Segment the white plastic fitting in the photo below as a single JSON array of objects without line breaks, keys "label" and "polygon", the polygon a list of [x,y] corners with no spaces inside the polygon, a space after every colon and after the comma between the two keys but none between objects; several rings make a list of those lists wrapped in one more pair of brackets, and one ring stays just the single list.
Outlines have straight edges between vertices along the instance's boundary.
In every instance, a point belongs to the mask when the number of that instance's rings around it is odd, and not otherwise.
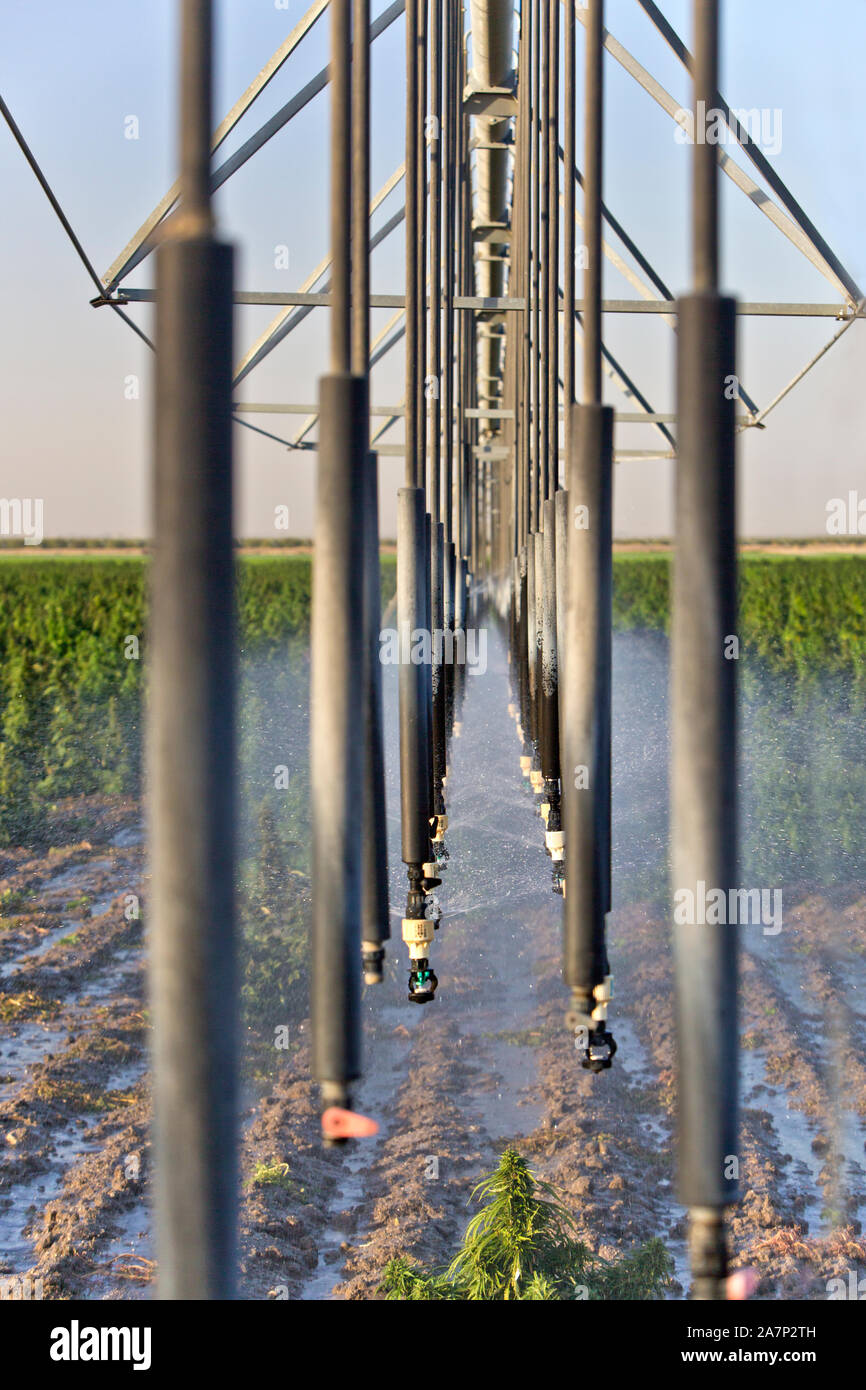
[{"label": "white plastic fitting", "polygon": [[595,986],[593,993],[597,1003],[592,1015],[593,1019],[597,1021],[606,1021],[608,1014],[608,1005],[613,998],[612,989],[612,976],[607,976],[603,983]]},{"label": "white plastic fitting", "polygon": [[428,954],[428,948],[434,937],[434,924],[426,918],[402,919],[402,936],[409,950],[411,960],[426,959]]},{"label": "white plastic fitting", "polygon": [[547,830],[545,836],[546,846],[554,862],[561,862],[564,858],[565,838],[564,831],[560,830],[556,831]]}]

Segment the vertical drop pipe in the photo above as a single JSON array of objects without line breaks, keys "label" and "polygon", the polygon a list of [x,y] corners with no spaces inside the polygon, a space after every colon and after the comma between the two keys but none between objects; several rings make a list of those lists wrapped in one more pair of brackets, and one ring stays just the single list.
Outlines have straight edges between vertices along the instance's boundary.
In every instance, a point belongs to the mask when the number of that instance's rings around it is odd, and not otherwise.
[{"label": "vertical drop pipe", "polygon": [[[530,533],[527,539],[527,605],[526,628],[529,713],[528,741],[531,745],[537,742],[538,735],[537,715],[538,701],[538,647],[536,585],[536,568],[535,553],[537,538],[536,533]],[[531,767],[523,764],[524,774],[531,779]]]},{"label": "vertical drop pipe", "polygon": [[154,1187],[159,1298],[176,1300],[227,1300],[235,1296],[238,1120],[234,881],[236,832],[234,564],[232,542],[232,454],[231,441],[233,250],[214,238],[210,201],[212,6],[205,0],[185,0],[181,10],[180,134],[181,204],[169,239],[157,251],[156,398],[153,491],[155,537],[151,573],[147,726],[148,833],[150,868],[150,997],[153,1015]]},{"label": "vertical drop pipe", "polygon": [[543,652],[544,630],[543,616],[544,600],[544,567],[543,500],[539,527],[533,549],[534,573],[534,618],[536,689],[536,714],[537,766],[533,767],[531,777],[534,793],[538,799],[537,806],[543,801],[544,779],[541,769],[544,713],[545,707],[543,684]]},{"label": "vertical drop pipe", "polygon": [[442,379],[442,128],[443,120],[442,73],[443,0],[432,0],[429,39],[431,120],[430,125],[430,194],[429,198],[431,307],[429,320],[430,432],[430,484],[429,503],[433,527],[431,556],[432,566],[431,584],[433,601],[432,623],[434,644],[433,685],[433,750],[435,841],[442,842],[447,825],[443,788],[446,772],[447,728],[445,671],[443,665],[446,589],[446,552],[441,493]]},{"label": "vertical drop pipe", "polygon": [[[362,817],[362,893],[361,916],[362,958],[365,983],[381,983],[386,941],[390,938],[385,778],[379,633],[381,618],[381,590],[378,500],[378,459],[372,450],[366,454],[363,489],[365,721]],[[352,101],[352,364],[354,375],[368,379],[370,347],[369,312],[370,90],[370,0],[353,0]],[[364,438],[369,438],[369,414],[367,410]]]},{"label": "vertical drop pipe", "polygon": [[[426,756],[428,775],[427,820],[432,835],[435,795],[433,687],[434,682],[433,637],[433,519],[432,482],[428,475],[429,442],[428,437],[427,340],[428,230],[428,125],[427,121],[429,0],[418,0],[418,25],[417,66],[418,70],[416,123],[418,151],[418,279],[417,283],[418,351],[416,364],[420,457],[418,465],[419,484],[425,491],[425,543],[424,566],[426,595],[424,630],[427,635],[429,658],[422,663],[427,707],[427,739]],[[425,866],[425,878],[431,880],[436,876],[431,853]]]},{"label": "vertical drop pipe", "polygon": [[583,404],[571,407],[567,488],[569,495],[568,581],[565,616],[567,680],[562,700],[563,732],[563,805],[565,838],[566,894],[564,908],[564,978],[573,995],[567,1023],[576,1033],[584,1066],[596,1071],[609,1067],[616,1046],[606,1026],[610,987],[605,941],[605,917],[610,907],[610,792],[612,569],[612,494],[613,410],[601,403],[601,325],[602,265],[601,218],[603,137],[603,0],[590,0],[586,29],[584,230],[588,262],[584,278]]},{"label": "vertical drop pipe", "polygon": [[549,45],[549,71],[550,93],[546,137],[548,148],[549,205],[547,254],[548,268],[548,320],[547,371],[548,441],[546,498],[552,498],[559,485],[559,347],[560,321],[559,268],[560,264],[559,243],[559,121],[560,5],[554,4],[550,9],[548,41]]},{"label": "vertical drop pipe", "polygon": [[[423,629],[426,643],[426,659],[421,663],[424,676],[425,695],[427,708],[427,744],[426,757],[428,794],[427,799],[427,814],[428,826],[432,838],[434,802],[433,710],[433,560],[434,538],[430,512],[426,510],[427,496],[425,492],[424,578],[425,601]],[[425,866],[425,877],[435,878],[435,867],[431,856]]]},{"label": "vertical drop pipe", "polygon": [[440,520],[431,526],[431,540],[432,656],[432,697],[433,791],[432,824],[434,841],[441,845],[447,825],[447,820],[444,796],[444,783],[446,776],[446,697],[445,662],[449,655],[445,639],[444,602],[445,574],[444,524]]},{"label": "vertical drop pipe", "polygon": [[539,386],[540,447],[539,470],[539,501],[535,528],[540,535],[542,525],[541,505],[548,494],[551,471],[549,459],[552,446],[550,435],[550,368],[549,359],[551,336],[551,279],[557,279],[557,271],[550,263],[550,221],[552,196],[550,166],[551,72],[550,68],[552,12],[559,7],[541,0],[541,23],[540,27],[541,61],[539,141],[540,145],[539,240],[541,317],[540,321],[539,348],[542,357]]},{"label": "vertical drop pipe", "polygon": [[331,0],[331,40],[330,225],[332,268],[330,327],[330,372],[319,383],[320,423],[311,636],[311,777],[313,852],[312,989],[313,1072],[320,1085],[323,1110],[351,1108],[350,1085],[361,1073],[360,983],[362,875],[363,739],[358,728],[358,696],[365,678],[364,525],[365,475],[368,469],[367,377],[352,373],[351,257],[352,193],[351,0]]},{"label": "vertical drop pipe", "polygon": [[531,632],[534,579],[534,561],[531,551],[533,535],[537,525],[540,442],[539,380],[540,376],[539,330],[540,318],[539,289],[539,194],[540,190],[538,125],[539,119],[538,89],[540,68],[539,53],[539,0],[528,0],[526,19],[526,48],[520,59],[526,90],[527,113],[525,162],[526,174],[526,334],[527,346],[525,401],[526,418],[524,519],[521,554],[521,624],[519,630],[522,677],[521,727],[522,743],[520,762],[522,774],[527,780],[531,778],[533,729],[533,676],[530,669],[532,658]]},{"label": "vertical drop pipe", "polygon": [[542,123],[541,78],[541,49],[542,43],[541,0],[530,0],[531,64],[531,137],[530,141],[531,189],[531,381],[532,407],[530,425],[530,479],[528,483],[528,528],[525,540],[525,569],[520,581],[524,591],[525,690],[524,739],[520,765],[524,777],[531,783],[538,743],[538,652],[537,607],[535,603],[535,541],[541,519],[542,423],[541,383],[542,299],[541,265],[542,227],[541,127]]},{"label": "vertical drop pipe", "polygon": [[[457,358],[458,401],[456,506],[455,523],[457,553],[455,569],[455,631],[465,631],[467,620],[467,605],[471,532],[469,491],[471,460],[469,455],[466,409],[471,406],[470,387],[475,346],[472,315],[462,311],[458,317]],[[458,225],[457,246],[457,268],[459,293],[472,294],[472,251],[471,206],[468,160],[468,120],[463,109],[461,95],[465,85],[466,71],[465,36],[462,21],[457,24],[456,46],[457,159],[458,181],[456,213]],[[454,736],[461,732],[460,705],[462,667],[454,666],[455,703]]]},{"label": "vertical drop pipe", "polygon": [[379,636],[382,609],[378,509],[378,459],[375,452],[369,451],[363,482],[364,618],[366,688],[364,758],[362,896],[362,960],[365,983],[381,983],[386,941],[390,938],[385,774],[384,770],[383,717]]},{"label": "vertical drop pipe", "polygon": [[574,4],[565,4],[564,37],[563,224],[563,425],[563,437],[567,485],[556,494],[557,627],[560,703],[560,736],[562,740],[562,692],[566,679],[567,644],[565,638],[565,621],[567,574],[567,544],[569,533],[569,495],[567,489],[568,462],[573,446],[570,439],[574,416],[573,409],[576,399],[575,375],[576,231],[576,24]]},{"label": "vertical drop pipe", "polygon": [[537,625],[535,543],[540,530],[543,495],[542,477],[546,477],[546,369],[542,368],[546,338],[546,292],[542,269],[546,262],[546,211],[544,205],[546,181],[542,160],[547,141],[543,138],[544,116],[543,87],[546,74],[542,58],[546,31],[542,18],[544,0],[531,0],[532,96],[532,134],[530,156],[532,163],[532,375],[533,407],[531,425],[532,448],[527,545],[527,619],[528,711],[521,768],[525,777],[537,785],[540,769],[536,766],[539,734],[537,663],[538,641]]},{"label": "vertical drop pipe", "polygon": [[[731,382],[735,381],[736,302],[718,292],[718,199],[716,145],[697,140],[692,151],[694,290],[678,301],[677,396],[678,413],[671,653],[672,803],[672,891],[694,902],[716,888],[726,895],[736,882],[736,661],[728,658],[736,629],[735,426]],[[736,926],[684,920],[697,914],[674,909],[679,1115],[679,1196],[690,1212],[690,1248],[695,1298],[724,1299],[728,1261],[723,1207],[738,1196],[733,1160],[737,1153],[738,1049],[736,974],[738,941]],[[718,4],[713,0],[695,0],[694,103],[697,112],[712,109],[718,89]]]},{"label": "vertical drop pipe", "polygon": [[420,1003],[432,1001],[437,981],[428,964],[428,947],[433,938],[433,923],[426,918],[425,866],[430,860],[430,798],[432,774],[429,710],[429,667],[411,657],[416,634],[428,632],[429,565],[423,459],[423,378],[419,386],[418,364],[424,353],[418,300],[425,287],[419,283],[420,269],[418,246],[420,211],[419,183],[421,123],[419,101],[419,0],[406,0],[406,178],[406,390],[406,486],[398,491],[397,538],[397,609],[399,646],[399,692],[402,858],[407,867],[408,885],[406,914],[402,922],[402,935],[410,954],[409,1001]]},{"label": "vertical drop pipe", "polygon": [[[416,124],[418,156],[418,278],[417,282],[418,350],[416,362],[420,457],[418,463],[419,484],[425,491],[426,524],[425,567],[426,614],[424,626],[431,648],[430,659],[423,663],[427,709],[427,740],[428,790],[427,815],[432,835],[435,796],[432,633],[433,629],[432,573],[433,563],[433,519],[432,478],[428,476],[429,441],[428,436],[427,343],[428,227],[428,125],[427,121],[429,0],[417,0],[418,31],[417,56]],[[432,877],[433,872],[428,861],[426,873]]]},{"label": "vertical drop pipe", "polygon": [[544,786],[542,812],[547,817],[546,846],[554,861],[554,889],[561,892],[562,835],[561,830],[559,706],[555,616],[556,604],[555,524],[554,497],[559,485],[559,159],[559,4],[551,7],[548,27],[550,95],[548,105],[548,126],[544,136],[548,147],[548,172],[550,181],[547,256],[548,267],[548,338],[546,355],[548,426],[547,480],[542,515],[543,583],[542,601],[541,770]]},{"label": "vertical drop pipe", "polygon": [[565,623],[567,580],[567,565],[569,529],[569,495],[566,489],[559,489],[554,497],[555,511],[556,557],[556,614],[559,685],[560,698],[566,677],[565,668],[565,657],[567,649],[565,638]]},{"label": "vertical drop pipe", "polygon": [[[444,177],[443,215],[444,219],[443,250],[444,324],[444,365],[442,395],[444,412],[443,455],[443,510],[445,555],[444,576],[444,626],[453,633],[455,622],[457,549],[454,539],[454,315],[456,215],[458,108],[456,37],[457,21],[454,7],[447,3],[444,8],[444,117],[445,157],[441,164]],[[450,734],[454,716],[454,664],[445,666],[446,710],[447,729]]]},{"label": "vertical drop pipe", "polygon": [[399,690],[402,856],[407,868],[409,884],[406,915],[402,925],[403,938],[410,953],[409,1002],[424,1003],[431,1001],[438,982],[429,967],[429,946],[433,939],[434,925],[425,915],[426,897],[425,865],[430,858],[430,826],[428,814],[429,781],[427,699],[424,664],[410,659],[415,634],[426,630],[428,576],[425,572],[427,521],[423,488],[403,488],[398,491],[397,538],[397,616],[400,647]]},{"label": "vertical drop pipe", "polygon": [[406,279],[405,342],[406,346],[405,363],[405,445],[406,487],[420,486],[419,467],[421,452],[419,445],[419,420],[417,378],[417,361],[421,346],[418,339],[418,259],[417,254],[419,213],[418,198],[418,178],[419,156],[417,123],[418,105],[418,75],[417,58],[418,36],[418,0],[406,0],[405,13],[406,36],[405,59],[406,100],[405,105],[405,273]]},{"label": "vertical drop pipe", "polygon": [[540,175],[541,79],[541,26],[540,22],[541,0],[530,0],[532,9],[532,139],[530,155],[533,173],[531,182],[533,191],[532,216],[532,412],[532,461],[530,495],[529,534],[536,532],[539,525],[540,504],[539,500],[542,451],[541,350],[541,199],[542,179]]},{"label": "vertical drop pipe", "polygon": [[519,610],[519,621],[517,631],[517,640],[519,656],[518,674],[519,706],[519,730],[521,741],[521,751],[520,764],[523,775],[528,778],[531,765],[531,758],[527,751],[530,739],[528,730],[530,715],[528,649],[528,541],[521,549],[518,559],[518,580],[520,587]]},{"label": "vertical drop pipe", "polygon": [[527,703],[526,596],[527,539],[530,527],[530,501],[533,448],[532,384],[533,370],[532,329],[532,201],[533,197],[532,130],[532,3],[521,6],[519,66],[520,125],[518,149],[521,167],[521,283],[525,306],[520,314],[522,369],[521,374],[522,388],[520,404],[522,415],[519,456],[517,462],[520,480],[517,537],[517,582],[519,586],[516,644],[518,706],[518,731],[521,742],[521,767],[525,766],[527,742],[526,730],[528,717]]},{"label": "vertical drop pipe", "polygon": [[417,76],[415,90],[416,103],[415,122],[417,205],[417,240],[415,247],[417,262],[417,291],[415,299],[417,319],[417,351],[414,362],[417,398],[419,459],[418,464],[418,485],[425,489],[425,503],[429,513],[430,502],[427,472],[427,392],[426,388],[427,292],[428,261],[427,256],[427,196],[428,174],[426,110],[427,94],[427,37],[429,0],[415,0],[417,32],[416,53]]},{"label": "vertical drop pipe", "polygon": [[541,575],[541,545],[542,509],[548,475],[548,370],[546,364],[549,330],[548,256],[549,164],[548,116],[550,91],[549,74],[549,9],[544,0],[535,0],[533,38],[535,97],[532,107],[535,172],[535,260],[534,281],[535,303],[534,323],[535,333],[534,387],[535,395],[535,457],[532,480],[531,534],[527,552],[527,597],[530,604],[527,632],[530,669],[530,767],[524,771],[536,796],[541,789],[541,682],[538,655],[542,634],[539,618],[542,600]]},{"label": "vertical drop pipe", "polygon": [[544,708],[542,724],[542,770],[545,781],[546,826],[545,843],[553,863],[554,891],[561,893],[564,840],[561,822],[560,773],[559,686],[557,628],[557,574],[556,493],[543,503],[543,556],[542,655],[541,680]]},{"label": "vertical drop pipe", "polygon": [[570,425],[570,412],[575,400],[575,302],[576,211],[575,206],[576,182],[575,174],[576,158],[576,25],[574,4],[565,4],[564,50],[563,208],[563,370],[563,421],[567,455],[567,435]]}]

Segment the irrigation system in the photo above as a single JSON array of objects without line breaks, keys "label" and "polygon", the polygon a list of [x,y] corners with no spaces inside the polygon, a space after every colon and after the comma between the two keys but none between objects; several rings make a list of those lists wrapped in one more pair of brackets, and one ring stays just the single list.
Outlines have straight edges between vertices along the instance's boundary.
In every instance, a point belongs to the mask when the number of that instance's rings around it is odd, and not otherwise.
[{"label": "irrigation system", "polygon": [[[232,426],[265,430],[249,416],[306,415],[287,447],[316,452],[318,473],[312,632],[313,1058],[326,1144],[347,1144],[376,1127],[352,1109],[352,1088],[362,1073],[361,984],[381,981],[385,950],[406,952],[409,1004],[434,1002],[439,871],[447,853],[448,770],[464,692],[465,643],[490,613],[506,632],[521,770],[535,796],[563,914],[563,1038],[588,1070],[604,1073],[617,1051],[606,924],[611,908],[612,513],[617,460],[659,456],[675,459],[675,551],[672,615],[672,886],[736,886],[736,667],[725,648],[736,627],[736,434],[763,425],[775,406],[864,311],[863,294],[718,90],[718,0],[693,0],[693,54],[651,0],[636,0],[692,79],[692,110],[688,113],[604,26],[604,0],[562,4],[528,0],[396,0],[371,17],[369,0],[316,0],[221,123],[212,120],[210,0],[181,0],[179,178],[104,275],[97,276],[5,103],[2,112],[97,287],[95,300],[135,327],[129,306],[156,299],[156,399],[148,760],[159,1294],[165,1298],[232,1298],[235,1285],[237,1112],[234,945],[235,807]],[[689,1210],[695,1296],[723,1299],[728,1268],[724,1210],[738,1196],[728,1160],[737,1150],[736,927],[674,926],[679,1079],[679,1198]],[[212,193],[327,88],[330,114],[330,250],[305,285],[289,294],[235,288],[232,249],[218,240],[211,210]],[[603,197],[604,77],[618,63],[690,135],[692,289],[677,300]],[[380,660],[378,457],[403,454],[406,474],[397,499],[397,602],[402,850],[406,879],[401,942],[389,942]],[[827,304],[740,303],[719,293],[719,176],[728,177],[828,281],[834,298]],[[737,315],[828,317],[839,321],[832,340],[762,407],[737,377]],[[236,403],[232,392],[311,312],[329,312],[330,359],[315,402]],[[370,195],[370,46],[397,22],[405,24],[405,164]],[[676,414],[659,414],[603,340],[606,315],[660,313],[676,334]],[[330,24],[330,63],[222,163],[219,147],[316,24]],[[405,223],[405,286],[391,294],[370,294],[369,253]],[[371,406],[370,367],[401,343],[406,363],[403,400]],[[232,304],[273,305],[274,321],[238,362],[233,357]],[[638,420],[654,427],[659,445],[643,453],[618,447],[618,424]],[[721,113],[743,163],[701,133],[708,112]],[[628,276],[634,298],[603,300],[604,259]],[[124,289],[127,276],[155,251],[155,289]],[[635,405],[618,416],[602,397],[605,376]],[[404,206],[382,223],[377,210],[401,182]],[[394,310],[384,333],[371,340],[370,308]],[[583,93],[583,156],[577,150],[577,99]],[[401,421],[403,442],[385,442]]]}]

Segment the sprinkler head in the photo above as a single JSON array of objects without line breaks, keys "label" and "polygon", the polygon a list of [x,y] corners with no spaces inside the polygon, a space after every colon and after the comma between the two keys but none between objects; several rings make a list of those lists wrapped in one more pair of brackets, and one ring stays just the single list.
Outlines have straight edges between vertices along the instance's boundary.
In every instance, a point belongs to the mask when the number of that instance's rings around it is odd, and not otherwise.
[{"label": "sprinkler head", "polygon": [[408,1002],[420,1004],[431,1002],[438,984],[438,978],[430,968],[427,950],[433,939],[436,926],[435,922],[423,917],[418,918],[403,918],[402,935],[409,949],[410,963]]},{"label": "sprinkler head", "polygon": [[368,1117],[358,1114],[349,1108],[331,1105],[324,1110],[321,1117],[323,1139],[326,1147],[342,1146],[349,1139],[373,1136],[379,1131],[377,1122]]},{"label": "sprinkler head", "polygon": [[613,1035],[605,1028],[604,1024],[599,1024],[588,1040],[588,1044],[581,1057],[581,1066],[595,1073],[611,1067],[613,1057],[618,1049]]},{"label": "sprinkler head", "polygon": [[597,986],[590,995],[578,989],[572,990],[572,1004],[565,1016],[566,1027],[574,1035],[574,1046],[583,1068],[595,1072],[609,1069],[617,1049],[615,1039],[606,1026],[607,1005],[612,996],[610,976],[602,984]]},{"label": "sprinkler head", "polygon": [[433,1001],[438,983],[438,978],[433,970],[429,969],[429,963],[425,958],[413,962],[414,967],[409,974],[408,1001],[417,1004],[425,1004]]},{"label": "sprinkler head", "polygon": [[351,1100],[347,1086],[338,1082],[322,1082],[320,1088],[322,1115],[322,1137],[325,1148],[340,1148],[345,1145],[347,1136],[336,1131],[330,1122],[334,1113],[341,1114],[351,1109]]},{"label": "sprinkler head", "polygon": [[436,888],[442,885],[442,880],[438,876],[438,864],[434,861],[423,864],[423,886],[425,894],[429,894]]},{"label": "sprinkler head", "polygon": [[385,956],[385,948],[373,943],[362,943],[362,965],[365,984],[374,984],[381,983],[383,979],[383,964]]}]

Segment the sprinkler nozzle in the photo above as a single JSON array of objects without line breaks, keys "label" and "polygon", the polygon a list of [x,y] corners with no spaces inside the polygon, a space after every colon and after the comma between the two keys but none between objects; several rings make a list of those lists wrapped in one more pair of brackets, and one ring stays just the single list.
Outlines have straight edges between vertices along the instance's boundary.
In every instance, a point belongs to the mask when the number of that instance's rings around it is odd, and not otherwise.
[{"label": "sprinkler nozzle", "polygon": [[613,1035],[605,1028],[603,1024],[599,1024],[590,1036],[587,1048],[581,1060],[582,1067],[596,1073],[611,1068],[613,1057],[618,1049]]},{"label": "sprinkler nozzle", "polygon": [[363,942],[362,947],[362,964],[365,984],[374,984],[381,983],[383,979],[383,964],[385,956],[385,948],[376,943]]},{"label": "sprinkler nozzle", "polygon": [[411,1003],[423,1004],[433,1000],[438,983],[438,979],[434,971],[430,969],[427,951],[434,936],[435,924],[427,918],[409,917],[402,920],[402,936],[408,947],[411,963],[408,998]]},{"label": "sprinkler nozzle", "polygon": [[611,997],[610,976],[603,984],[595,987],[591,995],[575,989],[572,994],[572,1006],[566,1014],[566,1027],[574,1034],[575,1046],[583,1068],[595,1072],[609,1069],[618,1046],[606,1026],[607,1003]]},{"label": "sprinkler nozzle", "polygon": [[370,1137],[378,1132],[378,1123],[368,1117],[358,1114],[350,1109],[331,1105],[324,1110],[321,1117],[322,1132],[326,1146],[335,1146],[344,1144],[350,1138]]},{"label": "sprinkler nozzle", "polygon": [[409,974],[408,998],[410,1003],[423,1004],[433,1001],[438,983],[438,978],[433,970],[429,968],[429,962],[425,959],[419,959],[414,963],[414,967]]},{"label": "sprinkler nozzle", "polygon": [[349,1110],[351,1106],[351,1099],[346,1085],[339,1082],[322,1082],[320,1086],[321,1106],[321,1119],[323,1143],[326,1148],[342,1147],[345,1143],[347,1136],[336,1133],[332,1125],[334,1113],[341,1114]]},{"label": "sprinkler nozzle", "polygon": [[428,894],[441,885],[442,881],[438,874],[438,863],[434,861],[425,863],[422,867],[422,872],[424,892]]}]

